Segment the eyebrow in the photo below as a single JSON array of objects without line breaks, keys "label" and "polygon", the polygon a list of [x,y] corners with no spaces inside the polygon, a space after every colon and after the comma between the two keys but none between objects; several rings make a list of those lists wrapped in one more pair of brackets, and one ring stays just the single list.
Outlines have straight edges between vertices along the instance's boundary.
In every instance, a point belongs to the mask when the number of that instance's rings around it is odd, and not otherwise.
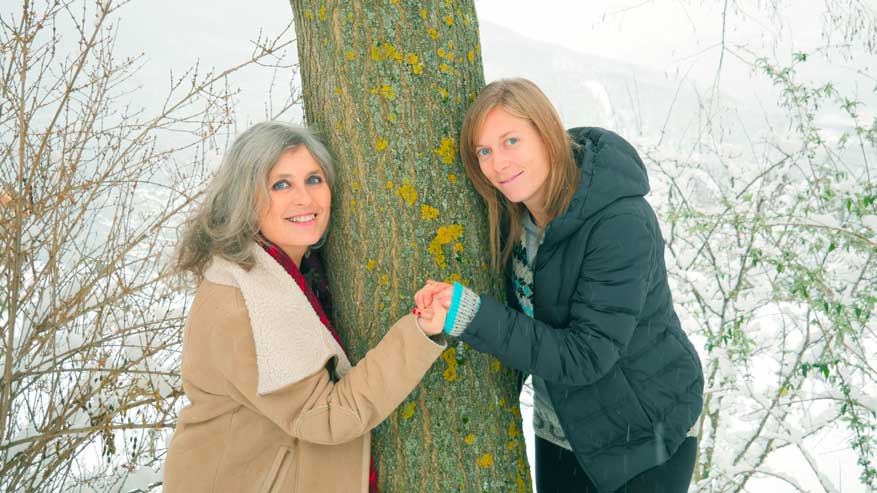
[{"label": "eyebrow", "polygon": [[[321,167],[317,167],[306,173],[305,172],[305,177],[313,176],[319,174],[325,174]],[[275,180],[282,179],[294,178],[295,176],[291,174],[287,173],[283,173],[282,174],[278,174],[271,177]]]},{"label": "eyebrow", "polygon": [[[515,133],[521,131],[516,129],[515,130],[511,130],[500,135],[499,138],[502,139],[509,135],[510,134]],[[487,147],[487,145],[485,144],[476,143],[475,145],[476,149],[478,147]]]}]

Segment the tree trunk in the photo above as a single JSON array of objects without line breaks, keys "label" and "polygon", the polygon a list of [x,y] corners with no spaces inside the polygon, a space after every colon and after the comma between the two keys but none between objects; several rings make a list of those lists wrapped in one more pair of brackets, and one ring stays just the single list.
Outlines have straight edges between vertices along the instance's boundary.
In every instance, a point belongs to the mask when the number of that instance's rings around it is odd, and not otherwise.
[{"label": "tree trunk", "polygon": [[[487,228],[485,208],[470,185],[458,156],[458,133],[465,109],[483,84],[477,22],[473,1],[330,1],[292,0],[307,122],[321,132],[338,161],[330,239],[325,252],[335,302],[334,319],[356,362],[379,340],[394,321],[413,308],[412,295],[428,278],[463,281],[479,291],[501,297],[501,278],[487,269]],[[417,390],[375,431],[373,451],[383,492],[446,491],[530,491],[530,482],[513,371],[454,340]]]}]

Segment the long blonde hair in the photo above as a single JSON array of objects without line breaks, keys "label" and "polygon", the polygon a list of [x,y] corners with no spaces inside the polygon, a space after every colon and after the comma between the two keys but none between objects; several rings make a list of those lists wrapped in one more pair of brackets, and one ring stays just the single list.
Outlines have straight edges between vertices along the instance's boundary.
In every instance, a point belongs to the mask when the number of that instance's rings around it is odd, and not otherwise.
[{"label": "long blonde hair", "polygon": [[282,122],[266,121],[254,125],[237,137],[225,155],[217,173],[208,185],[205,199],[185,223],[174,265],[175,271],[180,273],[187,272],[193,274],[196,280],[200,281],[207,264],[214,255],[219,255],[249,270],[255,262],[249,248],[254,241],[258,241],[258,206],[268,199],[268,175],[283,153],[302,145],[306,147],[322,169],[331,188],[335,175],[333,161],[330,153],[314,132],[307,128]]},{"label": "long blonde hair", "polygon": [[[549,170],[546,185],[546,200],[545,209],[549,221],[563,213],[569,205],[578,185],[580,174],[573,157],[573,149],[576,145],[569,137],[554,107],[542,91],[531,81],[521,78],[496,80],[483,88],[468,109],[463,122],[460,139],[460,152],[466,171],[476,190],[487,204],[490,234],[490,249],[493,268],[499,269],[508,262],[513,249],[520,241],[522,227],[521,216],[525,207],[522,203],[512,203],[493,186],[481,171],[475,148],[477,138],[487,114],[496,107],[501,107],[511,115],[529,121],[536,130],[544,145],[549,163]],[[502,220],[508,221],[507,236],[504,247],[500,248]]]}]

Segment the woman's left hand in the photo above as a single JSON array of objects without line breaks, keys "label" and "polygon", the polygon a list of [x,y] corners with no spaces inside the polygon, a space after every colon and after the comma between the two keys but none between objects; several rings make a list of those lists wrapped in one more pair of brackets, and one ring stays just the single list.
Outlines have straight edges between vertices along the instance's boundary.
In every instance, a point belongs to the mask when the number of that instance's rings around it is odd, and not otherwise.
[{"label": "woman's left hand", "polygon": [[435,305],[418,313],[418,324],[422,331],[428,336],[434,336],[443,332],[447,311],[446,309],[439,305]]}]

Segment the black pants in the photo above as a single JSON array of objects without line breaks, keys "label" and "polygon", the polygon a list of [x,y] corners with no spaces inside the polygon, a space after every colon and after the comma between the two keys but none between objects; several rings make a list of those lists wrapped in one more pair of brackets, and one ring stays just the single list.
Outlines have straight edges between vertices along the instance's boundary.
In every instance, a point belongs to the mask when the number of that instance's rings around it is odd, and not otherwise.
[{"label": "black pants", "polygon": [[[536,493],[598,493],[596,489],[582,469],[572,452],[536,436],[535,454],[536,458]],[[697,451],[697,442],[695,437],[688,437],[680,446],[676,453],[662,464],[642,472],[618,489],[615,493],[686,493],[692,477]]]}]

